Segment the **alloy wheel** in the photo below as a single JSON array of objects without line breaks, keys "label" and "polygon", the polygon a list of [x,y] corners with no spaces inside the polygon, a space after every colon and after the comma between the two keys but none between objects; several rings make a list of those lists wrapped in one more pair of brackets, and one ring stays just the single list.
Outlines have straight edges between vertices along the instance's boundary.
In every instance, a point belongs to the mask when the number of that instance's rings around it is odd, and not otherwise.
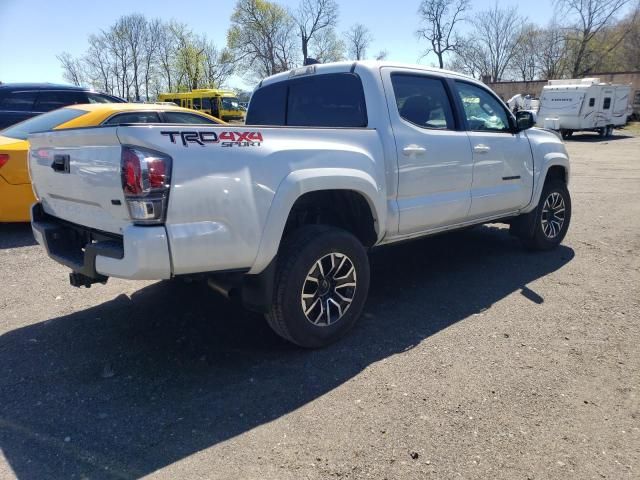
[{"label": "alloy wheel", "polygon": [[565,203],[561,194],[557,192],[552,192],[546,199],[543,206],[541,222],[544,235],[550,239],[556,238],[562,230],[565,220]]},{"label": "alloy wheel", "polygon": [[344,316],[354,299],[357,286],[357,280],[356,271],[353,263],[349,257],[341,253],[335,252],[325,255],[314,263],[306,276],[301,293],[301,301],[302,309],[308,321],[317,326],[329,326],[334,324]]}]

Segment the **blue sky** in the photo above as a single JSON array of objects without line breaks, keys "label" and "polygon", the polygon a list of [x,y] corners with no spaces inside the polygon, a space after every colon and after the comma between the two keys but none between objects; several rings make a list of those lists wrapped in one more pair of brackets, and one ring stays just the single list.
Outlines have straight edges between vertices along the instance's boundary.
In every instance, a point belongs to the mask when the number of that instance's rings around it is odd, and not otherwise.
[{"label": "blue sky", "polygon": [[[149,17],[159,17],[165,20],[174,19],[187,24],[196,32],[205,33],[219,45],[223,46],[235,0],[117,0],[100,1],[72,0],[53,1],[48,0],[0,0],[0,82],[31,81],[63,82],[61,69],[56,55],[64,51],[79,55],[85,51],[87,36],[111,25],[119,16],[132,13],[142,13]],[[340,9],[340,33],[356,22],[365,24],[373,33],[374,41],[368,53],[372,55],[383,49],[389,51],[389,59],[416,64],[425,46],[413,35],[418,26],[417,10],[420,0],[359,0],[339,1]],[[552,0],[523,1],[519,0],[500,0],[500,6],[517,5],[521,14],[536,23],[545,24],[553,14]],[[472,0],[473,9],[477,11],[490,8],[495,0]],[[294,8],[300,0],[279,0],[279,3]],[[246,87],[239,78],[233,78],[229,86]],[[434,60],[428,56],[419,63],[431,64]]]}]

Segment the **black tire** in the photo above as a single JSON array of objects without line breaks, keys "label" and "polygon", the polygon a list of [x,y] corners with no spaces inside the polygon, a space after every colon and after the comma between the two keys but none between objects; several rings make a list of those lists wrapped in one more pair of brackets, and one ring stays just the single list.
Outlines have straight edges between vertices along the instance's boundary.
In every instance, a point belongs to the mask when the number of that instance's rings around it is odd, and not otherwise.
[{"label": "black tire", "polygon": [[[334,227],[313,225],[302,227],[292,233],[283,241],[278,254],[272,304],[269,311],[265,316],[270,326],[278,335],[299,346],[307,348],[319,348],[329,345],[344,336],[360,317],[368,294],[370,273],[367,253],[358,239],[348,232]],[[344,308],[342,317],[334,303],[327,303],[328,319],[315,324],[308,318],[303,309],[303,303],[312,304],[315,299],[303,300],[303,290],[314,284],[306,280],[312,273],[319,260],[325,258],[324,262],[338,261],[345,256],[354,268],[356,285],[353,291],[337,286],[346,297],[352,296],[351,302]],[[335,294],[336,289],[333,285],[328,286],[327,296],[320,296],[320,281],[316,291],[311,293],[318,296],[321,307],[330,296]],[[335,283],[335,278],[338,273],[342,274],[345,270],[336,270],[331,278],[328,270],[326,278]],[[337,319],[331,324],[332,308]],[[314,310],[308,315],[315,317],[319,310]],[[348,263],[342,267],[351,271]]]},{"label": "black tire", "polygon": [[[537,207],[532,213],[534,216],[534,222],[533,229],[521,236],[521,240],[528,249],[540,251],[550,250],[558,246],[564,238],[567,232],[571,218],[571,198],[565,182],[559,179],[549,179],[545,184]],[[558,209],[553,209],[545,208],[548,200],[551,206],[557,197],[553,195],[559,195],[562,200],[563,206],[563,220],[561,226],[558,222],[560,207],[558,202]]]},{"label": "black tire", "polygon": [[598,129],[598,133],[601,138],[605,138],[607,133],[607,127],[603,127]]},{"label": "black tire", "polygon": [[569,130],[562,130],[562,138],[565,139],[570,139],[573,135],[573,131]]}]

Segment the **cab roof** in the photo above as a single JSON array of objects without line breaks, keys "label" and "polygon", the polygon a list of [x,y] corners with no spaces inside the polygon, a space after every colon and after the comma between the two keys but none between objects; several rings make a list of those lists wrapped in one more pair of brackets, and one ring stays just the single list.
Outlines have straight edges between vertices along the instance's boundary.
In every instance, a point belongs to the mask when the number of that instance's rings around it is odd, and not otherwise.
[{"label": "cab roof", "polygon": [[322,64],[316,64],[297,68],[284,72],[276,74],[264,79],[258,86],[259,87],[286,80],[293,77],[297,71],[302,71],[307,68],[313,68],[315,72],[309,75],[317,74],[340,73],[350,72],[360,68],[364,68],[371,71],[378,71],[382,68],[388,67],[395,68],[405,68],[422,71],[444,76],[450,76],[465,79],[475,82],[479,82],[472,77],[452,71],[424,65],[389,61],[378,61],[363,60],[359,61],[345,61]]}]

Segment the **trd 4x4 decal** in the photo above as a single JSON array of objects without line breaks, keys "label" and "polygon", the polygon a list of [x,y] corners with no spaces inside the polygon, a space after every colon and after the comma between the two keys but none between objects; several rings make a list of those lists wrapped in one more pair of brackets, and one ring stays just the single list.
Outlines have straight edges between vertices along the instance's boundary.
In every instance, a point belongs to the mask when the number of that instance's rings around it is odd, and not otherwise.
[{"label": "trd 4x4 decal", "polygon": [[223,147],[234,147],[232,146],[245,147],[260,146],[263,141],[263,137],[261,132],[249,131],[244,132],[232,131],[214,132],[216,131],[160,131],[161,135],[168,136],[172,143],[176,143],[177,138],[181,140],[182,144],[186,147],[190,144],[197,144],[201,146],[212,143],[215,144],[219,143]]}]

